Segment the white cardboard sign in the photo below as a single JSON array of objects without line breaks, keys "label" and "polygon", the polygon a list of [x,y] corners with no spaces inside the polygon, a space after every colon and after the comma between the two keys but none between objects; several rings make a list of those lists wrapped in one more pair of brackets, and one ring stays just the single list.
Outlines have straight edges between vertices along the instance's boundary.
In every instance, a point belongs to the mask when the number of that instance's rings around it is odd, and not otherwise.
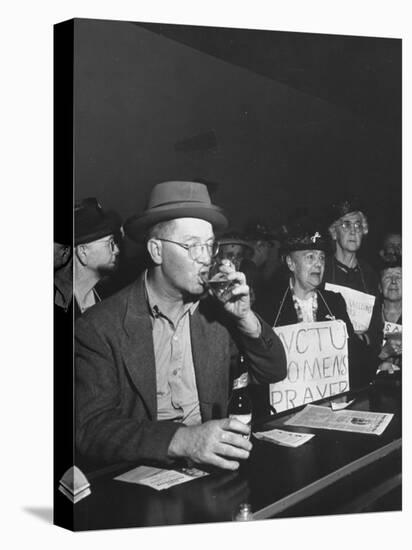
[{"label": "white cardboard sign", "polygon": [[385,338],[387,334],[398,334],[402,335],[402,325],[385,321],[383,333]]},{"label": "white cardboard sign", "polygon": [[325,283],[325,290],[327,290],[342,294],[343,297],[346,303],[347,311],[355,332],[366,332],[369,327],[375,301],[375,296],[362,292],[343,286],[329,283]]},{"label": "white cardboard sign", "polygon": [[277,383],[270,385],[270,403],[279,412],[312,402],[316,400],[338,394],[349,390],[347,331],[345,322],[339,320],[310,323],[301,323],[279,327],[273,329],[281,340],[285,349],[287,358],[287,375],[285,379]]}]

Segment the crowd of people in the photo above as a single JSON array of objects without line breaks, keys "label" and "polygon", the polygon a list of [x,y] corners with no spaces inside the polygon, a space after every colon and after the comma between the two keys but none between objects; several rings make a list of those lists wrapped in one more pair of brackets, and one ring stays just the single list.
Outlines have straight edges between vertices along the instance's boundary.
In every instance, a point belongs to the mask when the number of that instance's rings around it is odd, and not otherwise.
[{"label": "crowd of people", "polygon": [[[347,196],[336,201],[322,218],[306,215],[280,226],[259,221],[247,222],[242,230],[230,228],[223,210],[212,203],[205,183],[176,181],[154,185],[146,209],[123,222],[116,213],[103,209],[95,197],[76,202],[74,213],[74,236],[58,230],[54,235],[55,278],[54,297],[56,322],[67,316],[75,318],[76,360],[75,374],[76,458],[77,464],[140,461],[169,464],[181,461],[235,470],[251,451],[250,427],[227,415],[227,407],[240,353],[248,366],[255,414],[264,415],[271,411],[268,386],[287,377],[287,359],[284,347],[274,328],[289,325],[341,319],[347,328],[350,388],[359,388],[383,377],[399,381],[402,364],[402,254],[401,231],[391,227],[384,235],[373,266],[362,258],[361,247],[370,229],[366,210],[356,197]],[[219,299],[205,282],[212,262],[215,257],[222,259],[220,270],[230,282],[230,298]],[[126,251],[130,242],[138,252],[133,259]]]}]

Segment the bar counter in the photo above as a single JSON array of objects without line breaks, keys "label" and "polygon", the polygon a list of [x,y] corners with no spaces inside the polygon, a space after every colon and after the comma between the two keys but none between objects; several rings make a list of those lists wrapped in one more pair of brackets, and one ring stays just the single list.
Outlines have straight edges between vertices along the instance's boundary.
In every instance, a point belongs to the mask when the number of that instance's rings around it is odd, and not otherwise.
[{"label": "bar counter", "polygon": [[[393,413],[394,417],[381,436],[330,430],[283,426],[285,422],[299,409],[262,419],[253,427],[254,431],[282,427],[287,430],[314,433],[315,437],[300,447],[288,448],[253,438],[254,446],[248,461],[242,464],[238,472],[214,471],[209,475],[159,492],[144,486],[113,480],[116,476],[136,466],[132,464],[106,468],[86,473],[91,485],[91,495],[74,505],[74,530],[81,530],[186,524],[231,521],[242,503],[250,503],[254,520],[269,518],[392,510],[401,510],[401,464],[402,460],[401,387],[389,380],[377,382],[361,391],[347,393],[356,399],[350,408],[356,410]],[[67,501],[67,511],[72,505]]]}]

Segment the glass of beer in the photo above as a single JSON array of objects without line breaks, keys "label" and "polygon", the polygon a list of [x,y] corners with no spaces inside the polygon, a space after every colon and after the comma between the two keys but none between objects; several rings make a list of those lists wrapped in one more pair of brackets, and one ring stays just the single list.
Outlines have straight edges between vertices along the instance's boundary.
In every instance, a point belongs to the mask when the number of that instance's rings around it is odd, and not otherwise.
[{"label": "glass of beer", "polygon": [[224,303],[228,301],[231,297],[233,287],[237,284],[236,281],[228,280],[227,273],[221,270],[222,266],[226,266],[227,267],[232,265],[237,272],[239,267],[238,263],[219,256],[213,259],[208,272],[204,272],[202,279],[207,289],[210,289],[217,298]]}]

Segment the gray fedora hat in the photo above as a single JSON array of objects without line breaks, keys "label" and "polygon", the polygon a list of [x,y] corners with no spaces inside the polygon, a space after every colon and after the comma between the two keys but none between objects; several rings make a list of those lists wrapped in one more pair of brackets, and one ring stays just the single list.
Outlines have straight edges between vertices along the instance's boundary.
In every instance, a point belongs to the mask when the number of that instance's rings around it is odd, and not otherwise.
[{"label": "gray fedora hat", "polygon": [[155,185],[152,190],[145,211],[141,214],[130,217],[124,224],[124,231],[133,240],[140,241],[144,239],[148,229],[159,222],[185,217],[198,218],[210,222],[217,231],[227,228],[228,222],[221,208],[212,204],[205,184],[193,181],[167,181]]}]

